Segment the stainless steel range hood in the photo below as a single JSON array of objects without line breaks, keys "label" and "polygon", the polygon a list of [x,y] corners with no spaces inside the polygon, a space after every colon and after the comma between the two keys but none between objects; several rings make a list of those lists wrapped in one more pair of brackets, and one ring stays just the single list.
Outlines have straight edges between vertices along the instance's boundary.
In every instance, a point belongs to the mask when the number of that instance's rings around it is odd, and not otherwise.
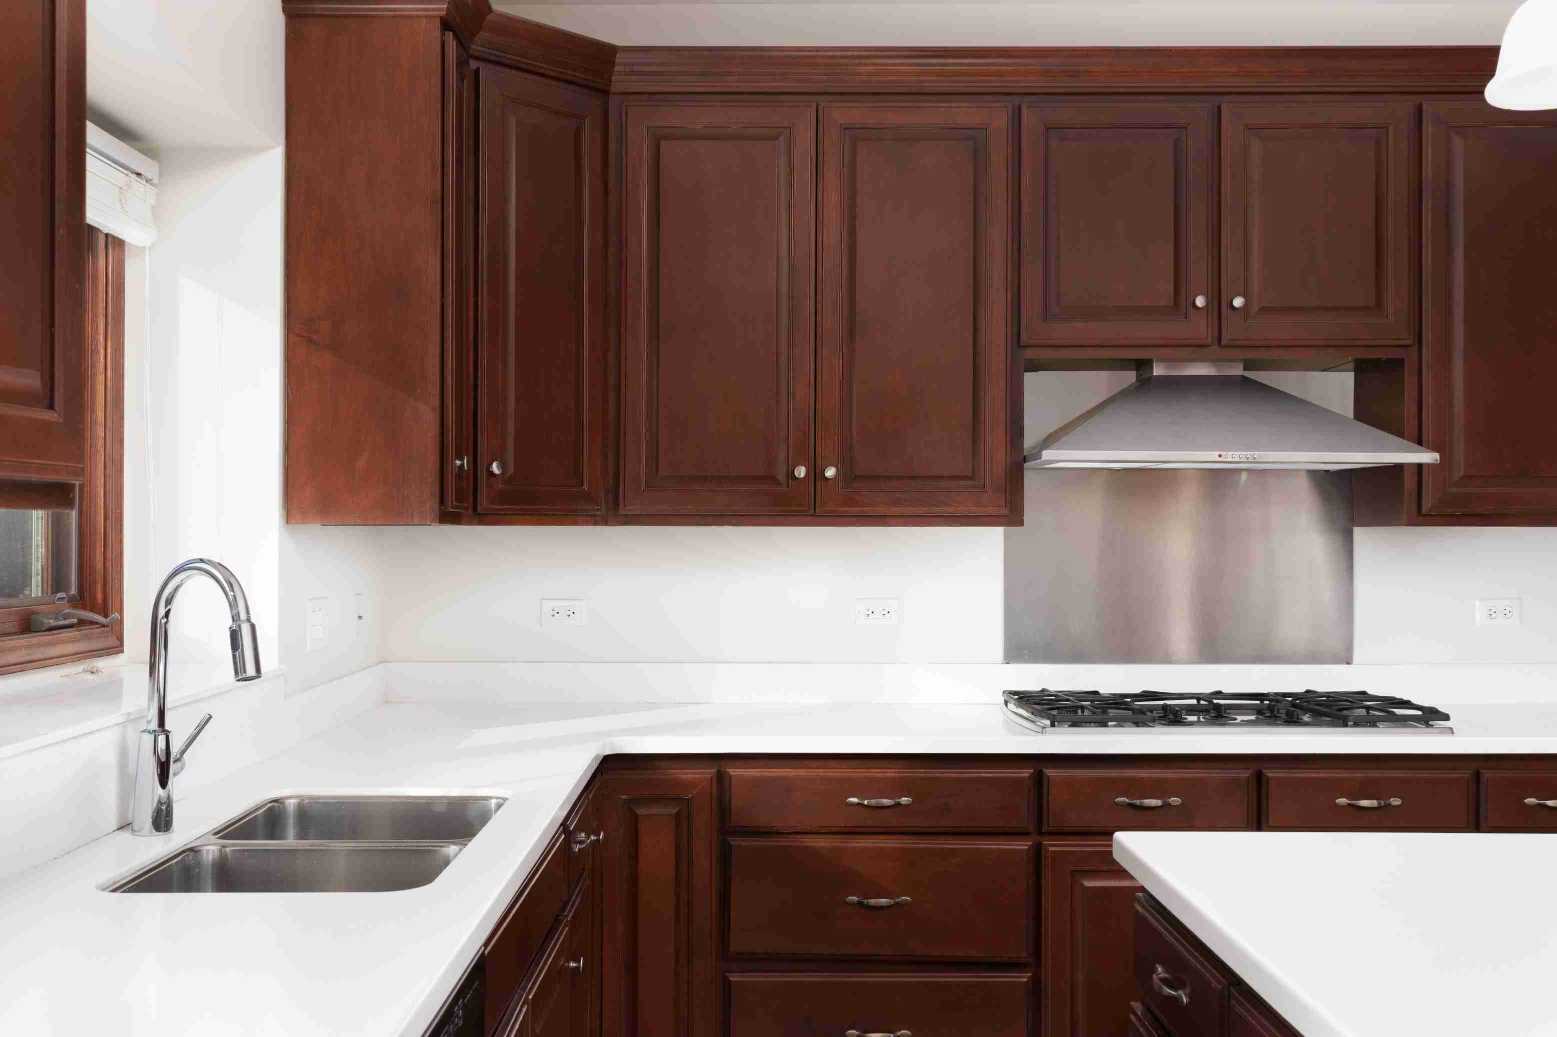
[{"label": "stainless steel range hood", "polygon": [[1142,368],[1136,382],[1048,435],[1025,459],[1028,468],[1130,468],[1339,470],[1387,465],[1438,463],[1437,453],[1247,377],[1238,363],[1157,364]]}]

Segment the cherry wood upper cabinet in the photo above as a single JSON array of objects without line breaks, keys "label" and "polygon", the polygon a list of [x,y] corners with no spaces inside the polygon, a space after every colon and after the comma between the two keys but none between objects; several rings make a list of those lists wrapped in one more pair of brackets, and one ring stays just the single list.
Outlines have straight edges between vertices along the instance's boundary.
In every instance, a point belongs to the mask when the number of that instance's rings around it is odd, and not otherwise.
[{"label": "cherry wood upper cabinet", "polygon": [[606,493],[607,415],[605,309],[605,99],[599,93],[525,73],[478,64],[480,104],[480,285],[478,310],[477,507],[483,513],[556,515],[604,513]]},{"label": "cherry wood upper cabinet", "polygon": [[1423,471],[1422,506],[1427,515],[1484,514],[1557,518],[1557,437],[1552,420],[1551,387],[1557,380],[1557,296],[1551,279],[1557,255],[1557,114],[1501,112],[1477,100],[1433,102],[1425,106],[1425,215],[1426,295],[1422,386],[1425,445],[1440,452],[1443,461]]},{"label": "cherry wood upper cabinet", "polygon": [[998,104],[929,103],[921,104],[831,104],[822,106],[821,298],[817,416],[818,513],[834,515],[1006,515],[1013,509],[1006,496],[1019,462],[1010,415],[1017,371],[1010,324],[1012,109]]},{"label": "cherry wood upper cabinet", "polygon": [[1418,254],[1415,213],[1418,179],[1417,107],[1414,103],[1376,100],[1299,99],[1224,103],[1222,110],[1222,341],[1224,345],[1413,345],[1416,327]]},{"label": "cherry wood upper cabinet", "polygon": [[452,30],[443,32],[443,146],[443,340],[443,416],[442,510],[455,520],[474,511],[475,464],[474,417],[475,332],[474,281],[475,218],[477,189],[476,142],[478,117],[476,71]]},{"label": "cherry wood upper cabinet", "polygon": [[625,514],[803,514],[812,511],[816,107],[810,104],[723,103],[629,104],[625,107],[625,154],[621,374],[622,474],[619,509]]},{"label": "cherry wood upper cabinet", "polygon": [[5,229],[0,247],[0,456],[0,475],[81,482],[86,472],[85,338],[86,334],[85,113],[85,0],[9,0],[0,7],[0,125],[5,126],[4,190],[0,190],[0,223]]},{"label": "cherry wood upper cabinet", "polygon": [[1213,236],[1215,223],[1216,106],[1182,102],[1098,102],[1056,101],[1025,105],[1022,110],[1022,183],[1021,336],[1025,346],[1214,345],[1218,333]]}]

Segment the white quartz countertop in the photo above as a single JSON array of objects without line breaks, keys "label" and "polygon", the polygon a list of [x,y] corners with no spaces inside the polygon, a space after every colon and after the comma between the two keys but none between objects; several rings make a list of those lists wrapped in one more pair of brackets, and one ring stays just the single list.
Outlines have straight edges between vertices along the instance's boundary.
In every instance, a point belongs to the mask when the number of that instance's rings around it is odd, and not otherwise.
[{"label": "white quartz countertop", "polygon": [[[602,757],[612,753],[1088,754],[1295,753],[1557,753],[1557,707],[1499,705],[1446,707],[1455,717],[1456,735],[1279,733],[1029,733],[1007,723],[999,705],[787,704],[648,705],[592,703],[439,704],[382,704],[277,756],[177,797],[176,831],[167,837],[136,838],[121,830],[0,885],[0,1033],[34,1034],[369,1035],[421,1035]],[[111,894],[101,889],[264,799],[281,794],[348,792],[499,793],[510,800],[436,881],[418,890],[368,894]],[[1517,882],[1463,866],[1457,873],[1455,890],[1491,875],[1510,902],[1489,907],[1489,933],[1503,916],[1529,923],[1551,871],[1521,870]],[[1501,970],[1519,945],[1488,940],[1488,970]],[[1341,850],[1333,865],[1367,877],[1353,852]],[[1270,888],[1268,870],[1211,867],[1256,876],[1258,889]],[[1453,949],[1462,963],[1480,962],[1480,950]],[[1320,1034],[1378,1034],[1365,1028],[1316,1030]],[[1525,844],[1493,837],[1488,846]],[[1350,920],[1337,933],[1358,931]]]},{"label": "white quartz countertop", "polygon": [[1552,994],[1552,977],[1557,974],[1557,901],[1549,893],[1557,867],[1557,836],[1544,834],[1336,833],[1241,832],[1237,833],[1120,833],[1113,854],[1145,888],[1306,1037],[1494,1037],[1531,1037],[1557,1034],[1557,1001]]}]

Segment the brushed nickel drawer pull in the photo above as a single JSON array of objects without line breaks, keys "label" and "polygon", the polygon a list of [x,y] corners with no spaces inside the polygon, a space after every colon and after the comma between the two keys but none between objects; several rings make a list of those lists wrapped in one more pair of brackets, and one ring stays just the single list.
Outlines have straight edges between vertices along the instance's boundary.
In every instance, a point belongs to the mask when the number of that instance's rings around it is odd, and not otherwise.
[{"label": "brushed nickel drawer pull", "polygon": [[1151,979],[1152,986],[1157,992],[1165,997],[1175,1000],[1182,1006],[1187,1007],[1189,1000],[1189,989],[1185,986],[1180,986],[1173,982],[1174,978],[1162,965],[1156,964]]},{"label": "brushed nickel drawer pull", "polygon": [[1534,806],[1557,809],[1557,799],[1552,799],[1544,800],[1532,797],[1523,799],[1524,806]]},{"label": "brushed nickel drawer pull", "polygon": [[910,797],[886,798],[864,798],[852,796],[845,800],[847,805],[881,809],[911,805],[914,800]]},{"label": "brushed nickel drawer pull", "polygon": [[1398,807],[1403,805],[1403,800],[1399,797],[1392,797],[1388,799],[1360,799],[1354,800],[1344,797],[1335,799],[1336,805],[1361,809],[1375,810],[1390,807]]},{"label": "brushed nickel drawer pull", "polygon": [[845,1037],[912,1037],[911,1031],[907,1030],[880,1032],[866,1032],[853,1029],[845,1030]]},{"label": "brushed nickel drawer pull", "polygon": [[911,898],[905,896],[893,897],[864,898],[856,896],[849,896],[844,899],[847,904],[872,909],[886,909],[911,903]]},{"label": "brushed nickel drawer pull", "polygon": [[1182,798],[1174,796],[1166,799],[1154,798],[1134,799],[1124,796],[1119,796],[1114,799],[1115,805],[1141,809],[1159,809],[1165,807],[1176,807],[1183,804]]}]

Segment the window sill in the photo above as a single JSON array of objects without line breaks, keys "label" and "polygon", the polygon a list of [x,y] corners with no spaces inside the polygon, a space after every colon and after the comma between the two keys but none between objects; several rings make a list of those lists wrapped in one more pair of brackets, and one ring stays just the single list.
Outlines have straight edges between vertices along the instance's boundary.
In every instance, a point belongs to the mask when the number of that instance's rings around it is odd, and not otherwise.
[{"label": "window sill", "polygon": [[[129,662],[121,656],[90,666],[42,670],[0,679],[0,761],[93,732],[143,720],[146,711],[147,677],[145,662]],[[218,664],[191,664],[170,669],[169,686],[183,690],[169,696],[169,709],[231,690],[236,685]],[[256,685],[283,675],[281,667],[269,668]]]}]

